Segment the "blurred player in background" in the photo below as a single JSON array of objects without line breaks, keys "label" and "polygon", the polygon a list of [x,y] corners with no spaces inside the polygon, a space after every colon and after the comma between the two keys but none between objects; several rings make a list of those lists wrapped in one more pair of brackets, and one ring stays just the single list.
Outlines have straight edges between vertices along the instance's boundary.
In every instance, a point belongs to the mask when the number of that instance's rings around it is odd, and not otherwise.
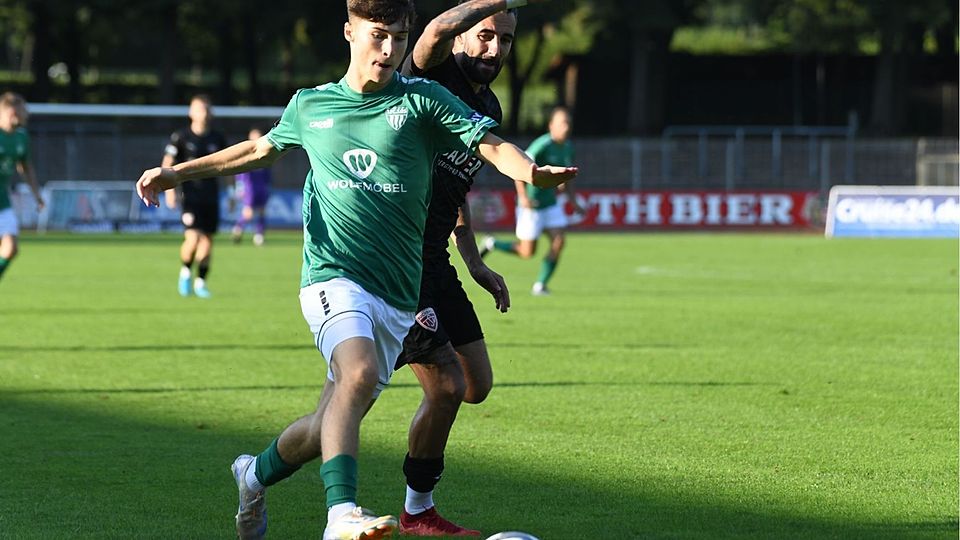
[{"label": "blurred player in background", "polygon": [[[416,321],[404,341],[397,367],[408,363],[424,389],[424,397],[412,421],[403,468],[407,483],[404,509],[400,517],[401,532],[410,536],[477,536],[481,532],[465,528],[444,519],[436,510],[432,494],[444,470],[444,450],[461,402],[481,403],[490,392],[494,378],[480,322],[449,259],[448,244],[451,234],[472,278],[494,297],[496,307],[505,313],[509,307],[509,294],[502,277],[483,264],[472,229],[466,196],[483,164],[480,159],[456,150],[436,155],[432,171],[432,193],[423,241],[423,267]],[[466,0],[430,21],[402,67],[405,75],[420,76],[440,83],[476,111],[501,123],[503,113],[498,99],[488,86],[497,76],[513,45],[517,23],[517,10],[504,11],[512,4],[503,0]]]},{"label": "blurred player in background", "polygon": [[[269,189],[272,179],[271,170],[267,168],[241,173],[236,175],[235,195],[241,202],[240,218],[236,222],[232,231],[232,239],[236,244],[241,241],[247,222],[255,218],[253,241],[254,245],[263,246],[266,223],[265,207],[269,198]],[[254,142],[264,134],[259,128],[253,128],[249,131],[248,139]]]},{"label": "blurred player in background", "polygon": [[437,151],[454,149],[468,156],[476,153],[508,177],[552,187],[576,176],[576,168],[538,167],[521,149],[488,132],[497,123],[471,109],[438,84],[418,78],[400,77],[397,72],[403,59],[415,11],[412,0],[347,0],[348,18],[343,31],[350,48],[350,63],[342,80],[297,91],[276,126],[258,141],[243,141],[220,152],[168,168],[147,169],[136,185],[143,202],[156,205],[159,193],[190,179],[207,177],[215,171],[232,174],[269,166],[286,151],[302,147],[310,157],[311,169],[304,188],[304,243],[300,298],[302,312],[312,331],[314,342],[328,362],[327,377],[316,410],[294,421],[259,456],[240,455],[232,465],[240,502],[235,520],[240,538],[263,538],[267,525],[265,489],[295,473],[304,464],[319,457],[327,501],[327,524],[322,540],[373,540],[390,536],[397,527],[396,517],[376,515],[357,506],[359,436],[362,418],[391,379],[402,342],[415,318],[422,265],[423,234],[429,200],[431,164]]},{"label": "blurred player in background", "polygon": [[[220,220],[219,184],[216,176],[184,182],[180,187],[182,220],[184,227],[184,239],[180,251],[181,267],[178,283],[178,292],[183,296],[188,296],[192,293],[201,298],[209,298],[211,294],[206,283],[211,261],[213,242]],[[166,168],[222,150],[226,147],[226,141],[221,133],[212,129],[212,105],[209,97],[203,94],[192,97],[189,107],[190,126],[173,132],[166,148],[161,167]],[[175,190],[166,192],[166,204],[171,209],[176,207],[177,195]],[[191,282],[193,262],[197,263],[197,278]]]},{"label": "blurred player in background", "polygon": [[13,176],[15,171],[25,178],[34,196],[39,211],[43,210],[44,204],[30,159],[30,139],[25,126],[27,119],[26,103],[23,97],[13,92],[6,92],[0,96],[0,278],[18,253],[19,226],[11,201],[11,189]]},{"label": "blurred player in background", "polygon": [[[497,240],[489,236],[485,238],[481,252],[483,256],[493,250],[518,255],[526,260],[535,254],[538,238],[545,232],[550,241],[549,251],[543,260],[540,273],[532,288],[533,295],[549,295],[547,285],[555,271],[565,243],[564,230],[569,223],[561,201],[556,194],[563,193],[573,206],[575,213],[582,214],[584,210],[577,200],[570,183],[554,188],[543,189],[517,182],[516,186],[518,198],[516,233],[518,242]],[[572,165],[574,161],[574,151],[569,138],[571,130],[571,115],[565,107],[559,106],[552,109],[547,133],[535,139],[527,149],[527,153],[539,164],[547,163],[561,165]]]}]

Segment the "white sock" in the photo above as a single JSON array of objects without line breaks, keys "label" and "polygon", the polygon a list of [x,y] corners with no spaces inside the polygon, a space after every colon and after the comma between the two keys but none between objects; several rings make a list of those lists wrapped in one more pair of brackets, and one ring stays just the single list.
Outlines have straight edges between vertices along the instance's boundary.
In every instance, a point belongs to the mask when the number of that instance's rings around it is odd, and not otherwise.
[{"label": "white sock", "polygon": [[191,277],[191,269],[185,266],[181,266],[180,273],[180,278],[183,279],[187,279]]},{"label": "white sock", "polygon": [[196,288],[203,288],[205,284],[205,280],[203,278],[197,277],[194,282],[195,289]]},{"label": "white sock", "polygon": [[345,514],[353,511],[357,506],[355,502],[348,502],[334,505],[328,509],[327,521],[328,525]]},{"label": "white sock", "polygon": [[432,495],[433,491],[424,493],[418,492],[407,486],[406,491],[406,496],[404,508],[407,513],[413,515],[419,514],[426,511],[435,506]]},{"label": "white sock", "polygon": [[245,477],[245,482],[248,487],[252,490],[257,492],[264,490],[266,488],[260,482],[257,478],[255,473],[256,469],[256,457],[254,463],[249,466],[246,470]]}]

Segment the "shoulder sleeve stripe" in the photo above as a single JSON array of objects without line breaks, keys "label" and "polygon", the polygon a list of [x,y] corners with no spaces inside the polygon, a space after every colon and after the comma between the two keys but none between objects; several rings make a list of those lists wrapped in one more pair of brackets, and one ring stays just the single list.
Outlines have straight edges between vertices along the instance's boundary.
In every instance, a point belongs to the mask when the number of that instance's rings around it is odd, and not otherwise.
[{"label": "shoulder sleeve stripe", "polygon": [[485,134],[491,129],[495,128],[498,124],[493,120],[485,116],[479,120],[470,136],[470,142],[468,146],[472,151],[475,151],[476,147]]}]

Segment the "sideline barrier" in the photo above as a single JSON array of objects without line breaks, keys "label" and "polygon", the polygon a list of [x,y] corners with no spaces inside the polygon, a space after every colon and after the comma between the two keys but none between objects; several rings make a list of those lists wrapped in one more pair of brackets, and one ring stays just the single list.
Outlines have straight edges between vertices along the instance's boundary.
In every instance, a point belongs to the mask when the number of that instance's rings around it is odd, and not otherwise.
[{"label": "sideline barrier", "polygon": [[960,238],[960,188],[953,187],[905,186],[834,186],[830,191],[825,231],[825,237],[899,237]]},{"label": "sideline barrier", "polygon": [[[583,215],[574,214],[572,206],[561,194],[571,226],[577,230],[603,231],[630,230],[804,230],[821,226],[822,202],[817,192],[787,191],[735,191],[731,192],[687,191],[577,190],[576,195],[580,205],[587,210]],[[25,227],[35,222],[39,231],[62,230],[91,233],[141,233],[182,230],[179,209],[144,207],[132,190],[133,182],[71,182],[50,182],[44,187],[47,209],[38,216],[29,212],[28,205],[19,205],[18,213]],[[478,230],[512,230],[515,225],[516,192],[512,190],[473,190],[468,196],[474,227]],[[269,228],[302,228],[302,191],[293,189],[272,189],[266,208]],[[221,197],[221,230],[227,230],[237,218],[240,207],[223,193]]]},{"label": "sideline barrier", "polygon": [[[583,215],[574,215],[572,205],[561,197],[570,220],[570,225],[578,230],[749,230],[754,229],[763,230],[810,229],[821,225],[822,204],[818,193],[802,191],[666,191],[578,190],[576,194],[577,200],[586,211]],[[471,191],[469,198],[472,221],[477,229],[513,229],[515,222],[516,191]]]}]

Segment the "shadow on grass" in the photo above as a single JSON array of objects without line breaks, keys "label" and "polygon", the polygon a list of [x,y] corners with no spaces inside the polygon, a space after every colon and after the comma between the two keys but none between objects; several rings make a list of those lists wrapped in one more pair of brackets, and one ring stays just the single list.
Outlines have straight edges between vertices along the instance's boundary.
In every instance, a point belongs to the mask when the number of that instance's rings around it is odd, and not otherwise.
[{"label": "shadow on grass", "polygon": [[[547,342],[522,342],[518,343],[493,341],[487,343],[490,348],[532,349],[537,350],[553,349],[574,350],[586,350],[595,351],[599,346],[595,343],[569,343]],[[600,348],[629,349],[629,350],[670,349],[678,349],[683,347],[677,344],[661,343],[608,343]]]},{"label": "shadow on grass", "polygon": [[216,351],[223,350],[268,351],[309,350],[314,347],[308,342],[300,344],[247,344],[243,343],[225,344],[207,344],[189,345],[185,344],[173,345],[124,345],[102,346],[76,345],[54,346],[32,346],[0,345],[0,352],[111,352],[160,351]]},{"label": "shadow on grass", "polygon": [[[4,489],[0,490],[0,536],[15,538],[232,538],[235,490],[228,466],[239,452],[257,453],[277,431],[254,425],[247,434],[184,420],[181,425],[153,423],[122,416],[122,411],[138,402],[81,402],[68,405],[6,397],[0,397],[0,424],[5,428],[0,444],[4,465]],[[710,492],[680,492],[656,478],[619,479],[606,490],[587,485],[561,470],[545,475],[531,474],[530,463],[517,462],[514,456],[483,455],[472,462],[456,462],[445,477],[443,493],[456,493],[459,498],[443,507],[449,514],[490,534],[499,530],[529,529],[544,540],[630,538],[957,538],[956,519],[936,519],[906,523],[839,523],[785,513],[767,512],[711,497]],[[314,463],[270,491],[270,539],[318,539],[324,518],[322,490]],[[365,448],[361,456],[361,503],[382,511],[399,511],[403,492],[400,468],[405,441],[398,441],[395,448]]]},{"label": "shadow on grass", "polygon": [[[306,384],[304,385],[260,385],[181,387],[145,387],[123,388],[45,388],[18,390],[5,390],[6,395],[26,395],[111,394],[156,394],[259,391],[316,390],[318,384]],[[509,382],[497,383],[498,388],[583,387],[622,387],[655,386],[710,387],[778,386],[772,383],[736,382],[663,382],[633,383],[550,381],[540,381],[536,382]],[[393,389],[410,388],[419,388],[419,384],[409,383],[392,383],[389,387]]]}]

